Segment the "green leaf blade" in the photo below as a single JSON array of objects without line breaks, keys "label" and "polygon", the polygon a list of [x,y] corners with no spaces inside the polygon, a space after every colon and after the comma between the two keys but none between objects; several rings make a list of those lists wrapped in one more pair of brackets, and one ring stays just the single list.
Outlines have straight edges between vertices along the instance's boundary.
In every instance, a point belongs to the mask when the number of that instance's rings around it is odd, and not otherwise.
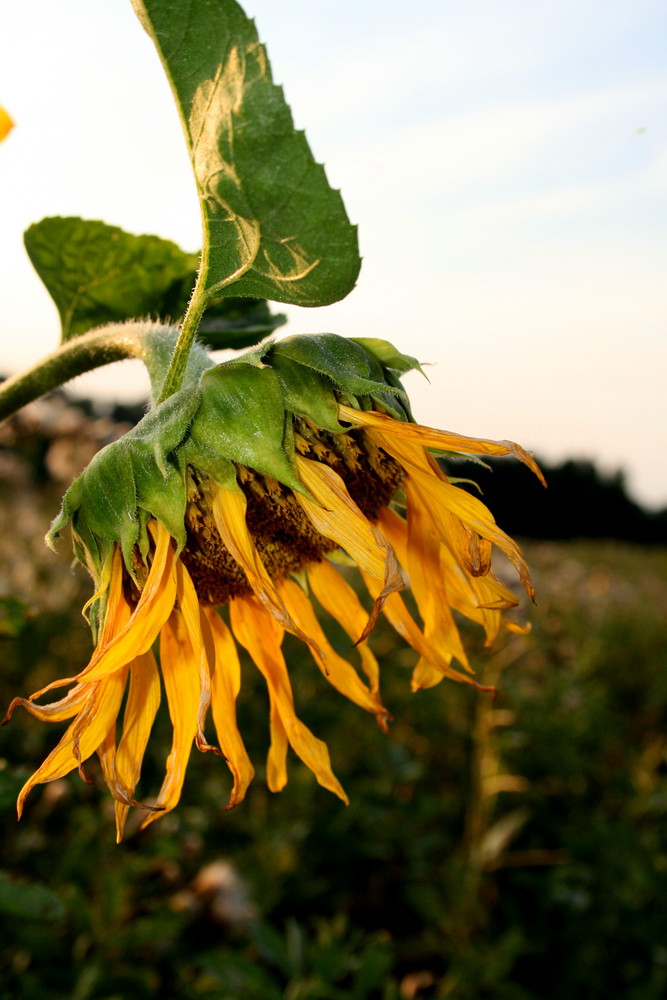
[{"label": "green leaf blade", "polygon": [[201,292],[208,297],[224,294],[257,297],[306,306],[326,305],[343,297],[354,287],[360,266],[356,230],[348,220],[340,194],[329,186],[323,167],[315,162],[303,133],[296,130],[281,88],[273,83],[265,50],[251,21],[234,0],[172,0],[133,0],[138,15],[152,36],[169,77],[183,121],[198,188],[204,227]]},{"label": "green leaf blade", "polygon": [[104,324],[145,316],[179,319],[194,283],[199,256],[185,253],[174,243],[155,236],[136,236],[102,222],[71,217],[50,217],[29,227],[24,236],[26,249],[33,265],[56,304],[61,320],[63,342]]},{"label": "green leaf blade", "polygon": [[[100,221],[69,217],[48,217],[29,227],[24,236],[26,248],[32,263],[54,301],[61,319],[61,342],[66,342],[98,326],[146,317],[164,322],[178,323],[182,318],[194,288],[200,256],[185,252],[172,242],[153,235],[135,235]],[[201,324],[200,341],[213,349],[249,347],[257,343],[286,321],[283,315],[272,314],[265,300],[232,297],[210,301]]]}]

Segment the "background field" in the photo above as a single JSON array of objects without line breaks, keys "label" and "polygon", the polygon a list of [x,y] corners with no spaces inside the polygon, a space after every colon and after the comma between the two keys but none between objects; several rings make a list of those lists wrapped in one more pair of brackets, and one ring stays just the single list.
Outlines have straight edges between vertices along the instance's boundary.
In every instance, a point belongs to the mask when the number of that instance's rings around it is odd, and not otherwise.
[{"label": "background field", "polygon": [[[257,1000],[389,1000],[448,997],[458,1000],[560,1000],[569,997],[659,1000],[667,994],[667,672],[667,549],[605,542],[528,542],[524,546],[534,572],[539,604],[521,611],[534,625],[529,637],[504,636],[490,652],[470,633],[479,679],[498,686],[497,701],[448,682],[415,696],[409,693],[410,655],[382,625],[373,640],[382,663],[384,698],[394,716],[389,739],[377,730],[372,719],[329,688],[295,641],[286,648],[298,706],[306,722],[330,747],[334,768],[352,800],[348,808],[322,790],[294,757],[288,787],[275,797],[266,790],[262,770],[268,739],[268,705],[261,677],[246,663],[239,713],[242,730],[258,773],[245,802],[227,814],[228,776],[220,760],[193,754],[180,807],[148,830],[115,846],[111,803],[92,760],[93,787],[73,776],[34,791],[21,824],[15,823],[15,792],[56,741],[56,730],[19,712],[0,734],[0,923],[0,997],[15,1000],[129,1000],[157,997]],[[0,453],[0,593],[23,599],[31,617],[20,631],[21,609],[3,602],[1,704],[83,666],[90,651],[90,636],[78,609],[89,594],[88,581],[43,547],[42,536],[57,507],[58,483],[35,480],[34,464]],[[162,714],[145,769],[145,795],[156,790],[170,740],[168,721]],[[67,476],[68,451],[49,460]],[[338,647],[347,650],[347,639],[332,629]],[[114,432],[97,423],[98,439]]]}]

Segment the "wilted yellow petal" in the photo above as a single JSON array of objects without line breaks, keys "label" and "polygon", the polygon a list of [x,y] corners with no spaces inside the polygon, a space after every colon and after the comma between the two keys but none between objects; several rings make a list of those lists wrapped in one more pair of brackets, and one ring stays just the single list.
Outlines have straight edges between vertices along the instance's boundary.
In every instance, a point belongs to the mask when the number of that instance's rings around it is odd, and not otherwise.
[{"label": "wilted yellow petal", "polygon": [[369,573],[382,581],[382,588],[377,596],[373,610],[360,638],[365,639],[372,630],[384,602],[389,594],[404,586],[393,551],[386,541],[350,497],[342,479],[326,465],[297,455],[297,466],[300,478],[314,498],[316,503],[299,493],[297,499],[313,525],[321,534],[335,542]]},{"label": "wilted yellow petal", "polygon": [[[130,619],[130,609],[124,596],[122,585],[122,567],[120,551],[116,546],[111,563],[111,569],[108,577],[109,591],[107,597],[104,618],[98,642],[92,660],[98,655],[99,651],[113,639],[114,635],[120,632]],[[56,688],[75,683],[80,677],[76,676],[60,679],[52,682],[30,696],[31,701]],[[97,679],[86,677],[84,681],[91,682]]]},{"label": "wilted yellow petal", "polygon": [[[282,635],[271,615],[253,598],[238,598],[231,601],[230,610],[232,629],[236,638],[247,650],[266,680],[273,713],[280,722],[290,744],[299,757],[314,773],[318,782],[347,803],[348,799],[332,771],[329,754],[326,745],[315,737],[310,731],[296,716],[291,687],[284,659],[280,647]],[[272,748],[275,741],[273,771],[277,784],[281,779],[282,739],[281,728],[272,716]]]},{"label": "wilted yellow petal", "polygon": [[[470,685],[481,691],[494,690],[479,684],[470,676],[450,667],[451,659],[427,642],[421,630],[412,617],[406,607],[401,595],[395,593],[388,596],[382,612],[397,633],[419,653],[421,658],[414,670],[411,685],[413,690],[432,686],[445,678]],[[362,570],[362,576],[371,596],[377,589],[378,581]]]},{"label": "wilted yellow petal", "polygon": [[418,504],[411,495],[408,483],[405,488],[408,495],[408,524],[394,512],[389,509],[382,511],[378,519],[378,523],[383,533],[395,550],[408,573],[417,605],[424,624],[424,638],[428,648],[437,650],[439,657],[449,663],[454,656],[468,672],[472,672],[458,629],[453,617],[439,558],[440,541],[429,530]]},{"label": "wilted yellow petal", "polygon": [[88,665],[76,676],[52,682],[30,697],[35,698],[54,688],[79,681],[94,682],[126,666],[136,657],[146,652],[151,647],[173,607],[176,594],[176,584],[173,546],[168,532],[159,522],[154,530],[157,537],[157,545],[145,586],[135,609],[131,611],[123,592],[122,583],[122,569],[118,547],[114,553],[114,560],[118,560],[118,569],[112,572],[110,591],[103,625],[98,644]]},{"label": "wilted yellow petal", "polygon": [[457,672],[454,676],[437,669],[433,664],[432,660],[422,656],[414,667],[410,683],[412,692],[431,688],[442,682],[446,678],[462,681],[466,676]]},{"label": "wilted yellow petal", "polygon": [[158,521],[156,547],[148,576],[136,607],[126,625],[104,645],[99,645],[88,666],[77,676],[77,680],[92,680],[102,678],[150,649],[171,612],[176,596],[176,577],[174,563],[174,550],[169,532]]},{"label": "wilted yellow petal", "polygon": [[501,549],[517,569],[524,587],[529,596],[533,598],[534,592],[527,565],[517,544],[497,526],[491,514],[481,501],[455,486],[419,473],[415,473],[415,486],[423,507],[428,513],[435,531],[446,540],[447,522],[447,515],[453,515],[481,536],[496,545]]},{"label": "wilted yellow petal", "polygon": [[318,621],[309,599],[297,583],[291,580],[284,580],[280,585],[280,591],[291,616],[305,632],[315,637],[318,649],[323,653],[317,653],[311,648],[315,661],[325,677],[334,688],[361,707],[377,716],[382,728],[389,714],[383,706],[376,691],[372,692],[362,681],[353,666],[341,657],[329,643]]},{"label": "wilted yellow petal", "polygon": [[160,815],[173,809],[178,802],[183,784],[187,765],[197,730],[200,693],[200,663],[194,652],[182,613],[176,608],[162,627],[160,643],[160,663],[173,731],[172,749],[167,759],[165,778],[155,803],[161,812],[153,812],[144,819],[141,825],[142,830]]},{"label": "wilted yellow petal", "polygon": [[[371,691],[379,691],[379,667],[375,657],[366,641],[359,641],[368,621],[368,614],[354,590],[328,560],[324,559],[317,563],[310,564],[307,571],[309,584],[316,598],[325,609],[341,626],[354,643],[361,657],[363,670],[369,680]],[[386,599],[391,600],[392,594]]]},{"label": "wilted yellow petal", "polygon": [[281,791],[287,783],[287,753],[289,745],[287,733],[281,717],[277,701],[273,698],[270,703],[270,746],[267,754],[266,771],[267,786],[271,792],[276,793]]},{"label": "wilted yellow petal", "polygon": [[[391,439],[387,433],[371,432],[377,443],[397,460],[407,473],[404,488],[408,490],[412,479],[416,496],[432,521],[434,533],[455,552],[458,558],[472,574],[480,575],[488,571],[489,553],[480,545],[476,535],[498,546],[515,566],[528,595],[533,599],[534,593],[528,569],[518,545],[497,526],[491,513],[481,501],[448,481],[432,458],[421,448],[416,447],[410,439],[405,440],[396,435]],[[397,422],[396,426],[410,426]]]},{"label": "wilted yellow petal", "polygon": [[237,805],[244,797],[248,786],[255,773],[237,726],[236,701],[240,688],[240,664],[234,640],[229,630],[212,606],[202,605],[201,612],[204,626],[202,630],[206,646],[211,645],[208,656],[211,671],[212,715],[221,750],[233,776],[233,788],[227,809]]},{"label": "wilted yellow petal", "polygon": [[[151,650],[134,659],[130,666],[130,680],[129,691],[124,713],[122,737],[119,743],[115,761],[115,769],[118,780],[129,792],[130,798],[134,797],[135,789],[140,777],[144,754],[161,698],[160,684],[157,665],[153,654]],[[115,806],[117,839],[120,843],[127,815],[129,803],[116,799]]]},{"label": "wilted yellow petal", "polygon": [[487,646],[493,642],[501,627],[508,627],[509,623],[503,623],[501,611],[519,604],[516,596],[491,573],[481,577],[474,577],[465,573],[458,564],[450,550],[444,545],[440,547],[441,571],[447,575],[449,600],[452,607],[485,629]]},{"label": "wilted yellow petal", "polygon": [[194,659],[198,662],[200,683],[199,702],[197,714],[197,725],[196,744],[198,749],[203,752],[209,751],[221,756],[220,750],[207,742],[204,733],[205,720],[211,701],[211,683],[208,659],[202,634],[199,600],[192,580],[184,564],[178,559],[176,565],[177,594],[176,605],[180,610],[187,633],[190,639]]},{"label": "wilted yellow petal", "polygon": [[339,405],[339,419],[353,424],[379,430],[387,436],[405,440],[429,448],[463,454],[498,456],[512,455],[531,469],[544,485],[546,485],[541,471],[532,456],[520,446],[514,442],[506,440],[497,441],[472,437],[402,421],[398,421],[386,415],[372,411],[359,411],[343,405]]},{"label": "wilted yellow petal", "polygon": [[76,719],[68,728],[56,747],[23,787],[18,797],[17,810],[20,818],[26,796],[36,784],[43,783],[62,777],[77,767],[95,752],[102,743],[118,714],[125,686],[127,670],[120,670],[98,682],[89,685],[89,693]]},{"label": "wilted yellow petal", "polygon": [[[272,614],[266,615],[261,623],[264,629],[261,640],[259,634],[253,640],[252,619],[254,614],[261,618],[258,608],[252,605],[245,609],[239,602],[233,602],[230,606],[230,618],[235,637],[248,651],[265,678],[269,694],[270,704],[270,745],[268,753],[266,770],[268,787],[273,793],[283,789],[287,782],[287,751],[289,744],[285,727],[282,721],[278,698],[275,693],[273,683],[272,657],[278,661],[282,661],[281,644],[285,632]],[[258,660],[254,658],[253,648],[257,649]]]},{"label": "wilted yellow petal", "polygon": [[[79,712],[90,692],[89,684],[82,683],[77,685],[69,691],[67,695],[55,702],[45,705],[39,705],[28,699],[18,697],[13,699],[1,724],[6,724],[11,718],[16,707],[21,706],[25,708],[34,716],[43,721],[62,721],[71,718]],[[33,697],[38,697],[37,693]]]},{"label": "wilted yellow petal", "polygon": [[220,488],[213,494],[212,509],[216,525],[223,543],[237,563],[242,567],[254,592],[263,604],[283,627],[307,643],[311,641],[291,619],[274,583],[264,565],[246,524],[247,500],[241,491],[231,491]]}]

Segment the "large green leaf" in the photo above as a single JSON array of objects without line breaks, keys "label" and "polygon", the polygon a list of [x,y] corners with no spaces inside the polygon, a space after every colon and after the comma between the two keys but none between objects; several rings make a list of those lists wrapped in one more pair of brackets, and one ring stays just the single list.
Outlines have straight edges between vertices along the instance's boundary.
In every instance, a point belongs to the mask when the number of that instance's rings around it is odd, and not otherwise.
[{"label": "large green leaf", "polygon": [[281,88],[273,84],[265,49],[259,42],[254,25],[234,0],[133,0],[135,10],[155,43],[172,86],[184,126],[200,198],[205,233],[200,293],[208,297],[223,294],[256,296],[307,306],[320,306],[343,298],[353,287],[360,267],[355,229],[348,220],[340,194],[329,186],[323,167],[315,162],[303,133],[296,130]]},{"label": "large green leaf", "polygon": [[[175,244],[152,235],[137,236],[101,222],[71,217],[52,217],[32,225],[25,233],[25,243],[30,259],[57,306],[61,320],[63,342],[97,326],[142,317],[179,322],[184,314],[196,280],[199,255],[186,253]],[[272,315],[265,300],[229,298],[211,301],[200,327],[200,340],[212,348],[239,348],[253,345],[286,321],[283,315]]]}]

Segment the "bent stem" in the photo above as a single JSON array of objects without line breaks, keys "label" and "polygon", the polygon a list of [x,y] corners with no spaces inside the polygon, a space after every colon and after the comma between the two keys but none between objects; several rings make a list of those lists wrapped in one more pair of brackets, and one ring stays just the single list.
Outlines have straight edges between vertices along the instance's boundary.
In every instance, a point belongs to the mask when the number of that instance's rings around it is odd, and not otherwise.
[{"label": "bent stem", "polygon": [[68,341],[56,351],[29,369],[10,378],[0,385],[0,421],[5,420],[22,407],[79,375],[105,365],[128,358],[135,358],[149,363],[156,360],[156,354],[172,347],[175,334],[174,328],[156,324],[144,323],[110,324]]}]

